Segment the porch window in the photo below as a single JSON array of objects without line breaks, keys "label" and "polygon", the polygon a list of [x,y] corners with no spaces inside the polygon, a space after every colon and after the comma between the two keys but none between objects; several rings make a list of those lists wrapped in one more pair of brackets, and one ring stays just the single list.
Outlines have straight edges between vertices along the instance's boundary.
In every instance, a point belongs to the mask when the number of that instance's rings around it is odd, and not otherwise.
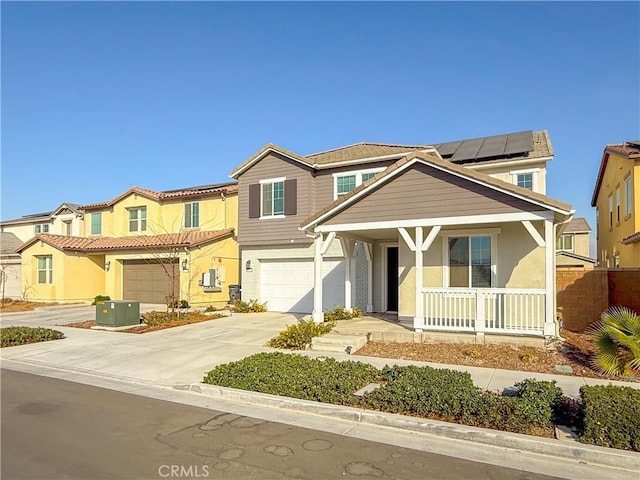
[{"label": "porch window", "polygon": [[44,255],[42,256],[37,256],[37,284],[52,284],[52,255]]},{"label": "porch window", "polygon": [[132,232],[142,231],[146,231],[147,212],[146,207],[130,208],[129,211],[129,231]]},{"label": "porch window", "polygon": [[491,287],[492,271],[491,236],[473,236],[471,237],[453,237],[449,238],[448,252],[449,254],[449,287],[478,288]]},{"label": "porch window", "polygon": [[185,222],[185,228],[195,228],[199,227],[199,202],[194,202],[190,203],[186,203],[184,212]]}]

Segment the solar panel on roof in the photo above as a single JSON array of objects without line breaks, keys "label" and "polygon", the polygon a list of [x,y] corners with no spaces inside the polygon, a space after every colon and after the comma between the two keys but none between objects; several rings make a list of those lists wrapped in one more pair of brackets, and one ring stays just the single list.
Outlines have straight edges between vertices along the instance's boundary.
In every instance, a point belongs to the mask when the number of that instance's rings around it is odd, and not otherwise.
[{"label": "solar panel on roof", "polygon": [[504,153],[507,154],[529,152],[533,150],[533,131],[527,131],[507,135],[508,137]]},{"label": "solar panel on roof", "polygon": [[444,143],[435,145],[436,150],[440,153],[440,155],[444,157],[446,156],[453,155],[463,142],[461,141],[456,141],[452,142]]},{"label": "solar panel on roof", "polygon": [[476,157],[477,158],[482,158],[493,157],[498,156],[504,154],[506,144],[507,140],[507,135],[498,135],[500,136],[486,137]]},{"label": "solar panel on roof", "polygon": [[463,141],[461,146],[457,150],[451,159],[453,161],[459,160],[472,159],[476,158],[477,154],[481,147],[484,140],[483,138],[477,139]]}]

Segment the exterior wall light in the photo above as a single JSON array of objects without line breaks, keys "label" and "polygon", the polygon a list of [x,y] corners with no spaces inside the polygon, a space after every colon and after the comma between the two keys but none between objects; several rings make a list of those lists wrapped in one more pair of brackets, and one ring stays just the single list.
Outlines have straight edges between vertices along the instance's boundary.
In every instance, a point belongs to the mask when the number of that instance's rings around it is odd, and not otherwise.
[{"label": "exterior wall light", "polygon": [[247,260],[245,266],[246,273],[247,272],[251,272],[253,271],[251,263],[251,260]]},{"label": "exterior wall light", "polygon": [[110,269],[111,262],[109,261],[108,260],[105,264],[105,271],[107,271],[107,273]]},{"label": "exterior wall light", "polygon": [[183,271],[187,271],[188,269],[188,261],[186,258],[182,260],[181,266]]}]

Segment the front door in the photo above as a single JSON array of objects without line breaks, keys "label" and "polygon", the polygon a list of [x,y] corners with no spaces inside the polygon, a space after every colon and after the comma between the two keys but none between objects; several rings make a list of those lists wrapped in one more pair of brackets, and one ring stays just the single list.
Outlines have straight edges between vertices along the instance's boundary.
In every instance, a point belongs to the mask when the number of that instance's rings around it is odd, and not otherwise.
[{"label": "front door", "polygon": [[387,300],[386,311],[393,312],[398,312],[398,247],[387,247],[386,252],[387,257],[386,259],[387,269],[386,274],[387,294],[386,296]]}]

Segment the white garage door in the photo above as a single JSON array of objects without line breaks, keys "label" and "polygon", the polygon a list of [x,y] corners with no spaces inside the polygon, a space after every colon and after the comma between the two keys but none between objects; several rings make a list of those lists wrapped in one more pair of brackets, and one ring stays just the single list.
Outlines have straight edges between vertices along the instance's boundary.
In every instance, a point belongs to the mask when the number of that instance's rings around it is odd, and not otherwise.
[{"label": "white garage door", "polygon": [[[313,261],[304,259],[298,260],[261,260],[260,302],[267,302],[267,308],[271,311],[311,313],[313,309],[313,288],[314,266]],[[323,309],[331,309],[338,305],[344,306],[344,283],[345,273],[342,259],[325,258],[323,262]]]}]

